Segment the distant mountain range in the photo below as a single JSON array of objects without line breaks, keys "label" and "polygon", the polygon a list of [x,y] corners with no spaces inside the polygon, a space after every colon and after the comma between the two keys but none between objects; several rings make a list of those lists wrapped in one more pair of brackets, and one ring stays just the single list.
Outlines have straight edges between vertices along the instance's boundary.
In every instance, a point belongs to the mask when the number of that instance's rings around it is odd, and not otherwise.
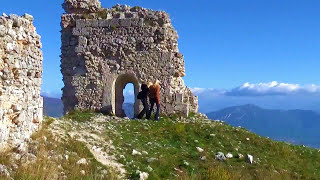
[{"label": "distant mountain range", "polygon": [[133,118],[134,118],[134,104],[132,103],[124,103],[122,107],[125,112],[125,114],[128,116],[126,117]]},{"label": "distant mountain range", "polygon": [[43,96],[44,104],[44,115],[52,117],[61,117],[63,114],[63,104],[61,100],[61,99],[56,98],[52,98]]},{"label": "distant mountain range", "polygon": [[249,104],[249,105],[238,106],[230,107],[214,112],[209,113],[207,114],[210,119],[221,120],[233,126],[240,126],[245,128],[260,135],[269,137],[274,139],[279,140],[290,142],[296,144],[301,144],[308,145],[314,147],[320,147],[320,114],[313,111],[305,110],[275,110],[263,109],[257,106]]}]

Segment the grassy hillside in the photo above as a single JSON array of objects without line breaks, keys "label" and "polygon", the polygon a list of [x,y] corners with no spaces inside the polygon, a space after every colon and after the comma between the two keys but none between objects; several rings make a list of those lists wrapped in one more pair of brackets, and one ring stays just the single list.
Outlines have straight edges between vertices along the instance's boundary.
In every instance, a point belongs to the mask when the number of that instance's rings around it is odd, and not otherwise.
[{"label": "grassy hillside", "polygon": [[[184,179],[188,180],[213,179],[320,179],[320,153],[317,149],[313,149],[302,146],[296,146],[280,142],[276,142],[256,135],[242,128],[235,128],[220,122],[211,121],[197,115],[187,118],[180,118],[176,116],[161,118],[159,122],[143,120],[128,120],[120,118],[87,113],[74,113],[63,118],[54,120],[40,136],[48,137],[46,143],[53,143],[58,146],[52,148],[44,146],[44,150],[53,151],[64,156],[68,152],[72,155],[75,151],[78,156],[71,156],[71,160],[62,159],[63,175],[70,179],[117,179],[124,178],[139,179],[141,175],[147,175],[149,179]],[[42,167],[46,164],[40,161],[37,170],[25,168],[18,170],[15,177],[21,177],[21,173],[30,177],[38,177],[38,179],[46,179],[46,176],[40,176]],[[215,158],[216,152],[232,153],[234,157],[220,162]],[[253,155],[254,159],[253,164],[248,163],[245,158],[237,158],[237,154],[248,155]],[[89,161],[88,165],[80,165],[76,163],[83,157]],[[102,170],[107,170],[109,175],[102,177],[100,176]],[[0,159],[0,164],[5,164],[4,158]],[[82,170],[86,171],[85,175],[80,174]],[[196,147],[204,150],[199,152]],[[55,166],[61,163],[57,160]],[[58,170],[53,172],[62,173]],[[38,134],[35,138],[40,138]],[[39,158],[41,153],[38,153]]]},{"label": "grassy hillside", "polygon": [[[295,146],[260,137],[244,129],[236,128],[230,126],[219,122],[204,121],[197,117],[185,121],[174,118],[162,118],[160,122],[148,121],[139,122],[141,121],[110,122],[105,126],[114,127],[106,132],[112,139],[117,149],[115,152],[119,157],[121,163],[125,164],[130,176],[135,178],[135,173],[137,169],[147,172],[152,168],[153,169],[150,173],[150,179],[241,179],[320,179],[320,154],[317,149],[312,149],[301,146]],[[222,162],[216,160],[214,155],[218,152],[231,153],[235,156],[240,153],[244,155],[249,154],[254,155],[254,164],[247,163],[244,159],[232,158]],[[141,152],[146,151],[148,155],[135,156],[131,154],[133,149]],[[197,146],[205,150],[202,152],[197,152]],[[155,158],[156,160],[150,163],[150,158]],[[121,154],[126,157],[121,159]],[[200,160],[205,156],[206,160]]]}]

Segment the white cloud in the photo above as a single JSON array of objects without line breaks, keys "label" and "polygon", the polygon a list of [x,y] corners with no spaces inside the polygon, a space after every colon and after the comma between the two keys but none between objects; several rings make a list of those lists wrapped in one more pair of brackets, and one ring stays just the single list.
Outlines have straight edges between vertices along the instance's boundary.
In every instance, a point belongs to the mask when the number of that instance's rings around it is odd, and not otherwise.
[{"label": "white cloud", "polygon": [[58,92],[46,91],[41,91],[41,96],[49,97],[54,98],[59,98],[60,99],[62,95],[60,95],[62,94]]},{"label": "white cloud", "polygon": [[202,88],[196,87],[194,88],[190,88],[195,95],[198,96],[205,95],[216,96],[220,96],[225,94],[226,92],[225,90],[221,90],[210,88]]},{"label": "white cloud", "polygon": [[248,82],[239,87],[235,88],[230,91],[227,92],[226,95],[231,96],[257,96],[276,95],[284,95],[305,94],[320,94],[320,86],[312,84],[313,85],[304,85],[294,84],[284,83],[280,83],[276,81],[272,81],[274,82],[264,83],[260,83],[254,84],[248,83]]},{"label": "white cloud", "polygon": [[285,83],[280,83],[276,81],[271,81],[273,82],[263,83],[251,83],[247,82],[240,86],[230,90],[218,90],[207,88],[192,88],[192,91],[198,96],[204,95],[207,96],[216,96],[220,95],[231,96],[262,96],[285,95],[300,95],[304,94],[315,95],[320,95],[320,86],[318,85],[313,84],[309,85],[304,85]]}]

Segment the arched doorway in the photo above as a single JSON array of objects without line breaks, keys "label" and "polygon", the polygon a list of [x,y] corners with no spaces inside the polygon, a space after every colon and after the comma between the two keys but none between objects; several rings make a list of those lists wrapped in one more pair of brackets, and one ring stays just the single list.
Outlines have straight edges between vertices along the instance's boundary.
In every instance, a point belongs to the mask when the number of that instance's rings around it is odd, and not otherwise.
[{"label": "arched doorway", "polygon": [[129,74],[125,74],[118,76],[118,77],[115,82],[114,87],[115,94],[114,101],[115,108],[114,111],[115,115],[119,117],[125,117],[126,115],[124,110],[123,109],[124,98],[123,94],[124,88],[125,88],[127,84],[131,83],[133,84],[134,92],[134,116],[136,116],[139,112],[139,101],[137,101],[137,98],[136,98],[139,91],[139,84],[137,79],[133,75]]},{"label": "arched doorway", "polygon": [[124,101],[123,106],[122,104],[122,109],[124,110],[126,117],[130,118],[134,118],[134,104],[135,100],[134,89],[134,85],[132,83],[128,83],[125,87],[123,91]]}]

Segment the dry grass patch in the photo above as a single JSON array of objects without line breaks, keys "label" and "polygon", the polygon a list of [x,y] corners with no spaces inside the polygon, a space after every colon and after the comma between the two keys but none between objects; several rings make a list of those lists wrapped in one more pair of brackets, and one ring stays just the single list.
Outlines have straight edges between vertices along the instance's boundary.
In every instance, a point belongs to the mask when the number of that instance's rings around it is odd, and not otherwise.
[{"label": "dry grass patch", "polygon": [[[97,161],[95,159],[85,144],[69,137],[58,141],[59,138],[54,137],[48,129],[54,120],[51,118],[46,118],[40,131],[34,134],[28,151],[33,153],[37,158],[35,163],[25,164],[21,162],[16,162],[19,168],[10,176],[16,179],[31,180],[38,179],[36,180],[59,179],[84,179],[88,180],[111,179],[116,179],[115,173],[111,170],[107,170],[107,168]],[[11,162],[6,160],[6,155],[0,155],[0,162],[9,167]],[[76,163],[82,158],[86,159],[87,163],[83,164]]]}]

